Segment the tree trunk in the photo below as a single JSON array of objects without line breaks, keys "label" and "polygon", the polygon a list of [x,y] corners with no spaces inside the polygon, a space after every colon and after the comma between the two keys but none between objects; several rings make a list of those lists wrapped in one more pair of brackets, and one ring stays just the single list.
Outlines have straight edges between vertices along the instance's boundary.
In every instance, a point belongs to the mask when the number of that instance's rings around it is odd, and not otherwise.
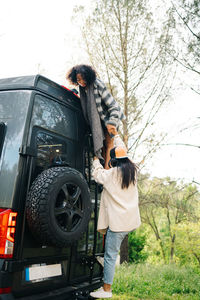
[{"label": "tree trunk", "polygon": [[120,264],[124,263],[122,262],[127,262],[129,261],[128,252],[128,235],[126,235],[121,245],[120,252]]},{"label": "tree trunk", "polygon": [[165,264],[166,262],[166,257],[163,244],[163,243],[161,239],[159,241],[162,253]]},{"label": "tree trunk", "polygon": [[171,262],[173,262],[174,250],[175,239],[175,235],[174,233],[171,243],[171,249],[170,258]]}]

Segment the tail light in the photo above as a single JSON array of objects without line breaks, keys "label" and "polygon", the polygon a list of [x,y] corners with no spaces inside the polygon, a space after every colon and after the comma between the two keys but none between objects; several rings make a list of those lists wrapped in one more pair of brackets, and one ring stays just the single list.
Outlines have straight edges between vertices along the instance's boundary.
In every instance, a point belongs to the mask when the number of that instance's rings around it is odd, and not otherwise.
[{"label": "tail light", "polygon": [[13,254],[14,244],[15,233],[16,225],[16,221],[17,213],[12,211],[11,209],[0,209],[0,258],[12,258]]},{"label": "tail light", "polygon": [[6,294],[11,293],[11,288],[9,287],[5,288],[0,288],[0,294]]}]

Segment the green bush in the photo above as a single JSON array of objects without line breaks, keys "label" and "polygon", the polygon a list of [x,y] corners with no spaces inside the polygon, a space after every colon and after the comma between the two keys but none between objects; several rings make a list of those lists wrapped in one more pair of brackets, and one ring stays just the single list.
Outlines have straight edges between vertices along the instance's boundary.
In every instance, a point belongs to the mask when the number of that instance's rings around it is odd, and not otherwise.
[{"label": "green bush", "polygon": [[134,231],[130,233],[129,233],[128,237],[129,251],[129,262],[132,263],[136,263],[143,262],[147,259],[148,255],[148,254],[144,252],[144,247],[146,243],[146,237],[144,234],[140,234],[139,231]]}]

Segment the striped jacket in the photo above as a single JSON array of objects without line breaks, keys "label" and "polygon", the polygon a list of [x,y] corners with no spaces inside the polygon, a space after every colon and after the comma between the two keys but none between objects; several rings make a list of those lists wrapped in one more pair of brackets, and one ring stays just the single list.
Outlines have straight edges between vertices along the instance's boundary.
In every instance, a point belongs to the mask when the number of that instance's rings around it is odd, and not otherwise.
[{"label": "striped jacket", "polygon": [[119,126],[119,122],[125,118],[122,109],[114,99],[107,89],[105,85],[100,79],[96,79],[94,83],[94,96],[97,108],[97,110],[102,121],[104,122],[105,126],[109,124],[113,125],[117,127]]}]

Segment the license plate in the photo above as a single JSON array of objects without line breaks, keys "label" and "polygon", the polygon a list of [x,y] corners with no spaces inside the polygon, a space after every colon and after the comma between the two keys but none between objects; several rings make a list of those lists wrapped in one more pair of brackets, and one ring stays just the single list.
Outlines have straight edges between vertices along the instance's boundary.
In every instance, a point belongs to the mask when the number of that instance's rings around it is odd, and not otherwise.
[{"label": "license plate", "polygon": [[25,279],[26,281],[43,280],[53,277],[60,276],[62,275],[62,271],[61,264],[53,264],[51,265],[38,265],[25,268]]}]

